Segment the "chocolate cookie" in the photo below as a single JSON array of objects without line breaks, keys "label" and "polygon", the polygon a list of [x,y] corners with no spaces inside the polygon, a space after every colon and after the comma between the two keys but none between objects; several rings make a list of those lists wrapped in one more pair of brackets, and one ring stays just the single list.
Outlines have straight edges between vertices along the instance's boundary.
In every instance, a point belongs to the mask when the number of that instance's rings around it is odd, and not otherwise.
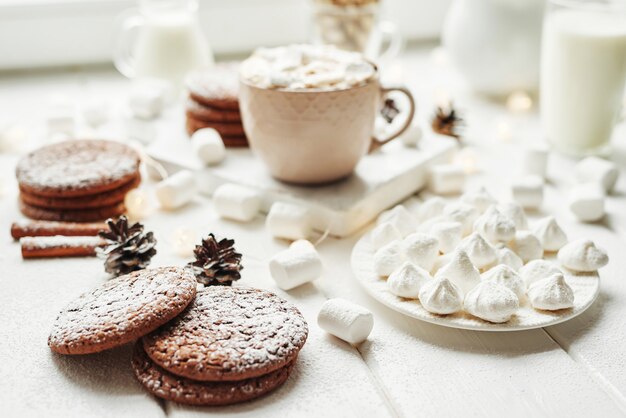
[{"label": "chocolate cookie", "polygon": [[110,206],[119,204],[123,202],[126,195],[129,191],[139,186],[141,182],[141,178],[138,174],[134,179],[118,188],[107,192],[84,196],[65,198],[58,198],[41,196],[22,190],[20,195],[23,201],[28,205],[52,209],[58,209],[62,210],[69,209],[80,210]]},{"label": "chocolate cookie", "polygon": [[128,343],[152,331],[178,315],[194,298],[196,291],[196,280],[192,273],[183,268],[173,267],[164,267],[138,271],[109,280],[97,288],[82,295],[63,309],[55,321],[47,343],[52,351],[62,354],[85,354],[98,352]]},{"label": "chocolate cookie", "polygon": [[272,293],[264,290],[240,287],[212,286],[199,291],[195,299],[186,311],[174,320],[143,338],[143,344],[147,354],[157,365],[174,374],[199,381],[227,381],[247,379],[260,376],[279,369],[294,361],[307,338],[308,330],[306,322],[296,307]]},{"label": "chocolate cookie", "polygon": [[131,148],[118,142],[99,140],[71,140],[45,146],[28,154],[19,161],[16,171],[16,176],[21,189],[30,194],[58,198],[63,198],[90,195],[104,192],[118,188],[138,177],[140,159],[138,154]]},{"label": "chocolate cookie", "polygon": [[242,123],[228,123],[208,122],[200,120],[193,118],[187,117],[186,128],[187,126],[187,131],[190,135],[197,130],[205,128],[212,128],[216,130],[222,136],[244,136],[245,134]]},{"label": "chocolate cookie", "polygon": [[236,122],[241,123],[241,113],[237,110],[228,110],[210,107],[201,104],[189,98],[186,105],[186,114],[187,116],[198,120],[210,122]]},{"label": "chocolate cookie", "polygon": [[187,77],[186,82],[190,97],[195,101],[206,106],[219,109],[234,110],[239,110],[238,96],[239,94],[238,63],[223,63],[215,65],[213,68],[196,71],[192,73]]},{"label": "chocolate cookie", "polygon": [[287,380],[294,365],[295,360],[283,367],[260,377],[230,382],[201,382],[174,375],[156,365],[146,354],[141,343],[136,343],[132,360],[132,366],[137,378],[148,391],[157,397],[184,404],[207,406],[229,405],[250,400],[264,395],[280,386]]},{"label": "chocolate cookie", "polygon": [[227,148],[248,147],[249,145],[247,138],[244,136],[222,136],[222,139],[224,144]]},{"label": "chocolate cookie", "polygon": [[19,207],[21,212],[27,217],[37,220],[72,222],[93,222],[105,220],[111,218],[117,217],[125,213],[126,209],[123,202],[109,206],[80,210],[69,210],[49,209],[31,205],[25,202],[22,195],[19,200]]}]

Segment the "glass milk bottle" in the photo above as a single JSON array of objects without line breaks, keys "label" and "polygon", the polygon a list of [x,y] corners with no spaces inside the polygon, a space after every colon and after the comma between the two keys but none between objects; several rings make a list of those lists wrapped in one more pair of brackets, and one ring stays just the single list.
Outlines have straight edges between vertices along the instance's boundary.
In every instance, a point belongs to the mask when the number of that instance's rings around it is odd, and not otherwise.
[{"label": "glass milk bottle", "polygon": [[584,155],[602,153],[607,150],[614,126],[618,120],[623,100],[626,77],[626,0],[601,1],[589,0],[551,0],[545,20],[542,45],[541,80],[541,117],[545,136],[556,150],[573,155]]},{"label": "glass milk bottle", "polygon": [[213,64],[212,53],[200,28],[198,20],[198,0],[139,0],[139,10],[129,10],[119,18],[120,28],[114,58],[115,65],[120,72],[129,78],[140,77],[156,78],[171,81],[176,88],[180,88],[186,74],[193,69]]}]

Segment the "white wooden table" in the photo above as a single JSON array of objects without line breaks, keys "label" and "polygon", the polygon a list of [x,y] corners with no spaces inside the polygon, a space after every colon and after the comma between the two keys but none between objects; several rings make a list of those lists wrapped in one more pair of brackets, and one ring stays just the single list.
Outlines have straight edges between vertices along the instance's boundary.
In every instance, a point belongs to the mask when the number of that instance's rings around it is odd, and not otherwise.
[{"label": "white wooden table", "polygon": [[[269,275],[266,261],[287,244],[269,238],[261,217],[246,225],[219,220],[209,201],[201,197],[177,212],[155,212],[145,220],[146,228],[154,231],[160,243],[153,265],[182,264],[189,261],[174,254],[171,237],[175,228],[186,227],[234,238],[245,259],[242,284],[270,289],[298,305],[309,323],[310,334],[293,375],[283,387],[263,399],[233,407],[196,409],[158,400],[148,395],[134,379],[130,366],[130,348],[126,347],[95,355],[67,357],[51,354],[46,342],[50,326],[58,311],[70,300],[106,280],[100,260],[90,258],[57,260],[23,261],[8,233],[11,222],[19,218],[16,202],[17,189],[12,175],[16,156],[0,155],[0,178],[5,184],[0,204],[0,319],[0,415],[6,417],[76,417],[95,416],[128,417],[252,416],[315,417],[330,416],[365,417],[464,416],[495,417],[613,417],[626,415],[626,244],[626,177],[622,176],[614,196],[608,199],[608,217],[598,224],[579,224],[570,216],[564,202],[573,162],[557,155],[552,158],[543,212],[557,214],[571,238],[590,237],[608,250],[612,262],[602,271],[602,293],[590,310],[575,320],[554,327],[515,333],[485,333],[442,328],[402,316],[369,298],[353,279],[349,264],[350,250],[363,231],[345,240],[326,239],[319,247],[326,268],[321,279],[286,293],[277,288]],[[448,94],[465,113],[468,122],[467,149],[476,154],[481,173],[472,177],[471,183],[485,183],[496,196],[507,197],[507,184],[515,174],[522,144],[542,138],[536,113],[511,115],[502,105],[471,95],[451,69],[435,64],[427,46],[410,51],[399,66],[387,70],[394,80],[403,79],[417,95],[420,119],[430,118],[435,98]],[[0,77],[0,117],[22,125],[29,133],[24,143],[35,145],[39,139],[43,105],[50,94],[60,92],[79,99],[98,94],[122,102],[128,84],[112,71],[84,71]],[[316,315],[324,299],[343,296],[373,310],[376,322],[369,341],[355,348],[324,333],[316,324]],[[507,142],[498,138],[498,132],[509,126],[513,136]],[[154,186],[146,181],[146,190]]]}]

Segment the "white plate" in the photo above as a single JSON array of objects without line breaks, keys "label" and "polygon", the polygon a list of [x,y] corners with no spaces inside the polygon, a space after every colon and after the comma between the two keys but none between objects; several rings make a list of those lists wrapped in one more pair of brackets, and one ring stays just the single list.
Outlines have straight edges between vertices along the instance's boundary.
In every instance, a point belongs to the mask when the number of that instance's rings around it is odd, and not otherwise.
[{"label": "white plate", "polygon": [[568,272],[564,278],[574,291],[575,299],[573,308],[553,312],[547,311],[538,311],[531,307],[527,300],[521,301],[520,308],[514,316],[506,323],[496,324],[485,321],[463,312],[450,315],[438,315],[430,313],[423,308],[418,300],[400,298],[388,291],[385,278],[378,276],[374,271],[373,267],[374,249],[370,242],[370,232],[359,240],[353,250],[351,260],[352,269],[358,281],[372,297],[394,310],[411,317],[435,324],[454,328],[485,331],[515,331],[539,328],[557,324],[571,319],[579,315],[592,305],[599,293],[600,279],[597,273],[573,274]]}]

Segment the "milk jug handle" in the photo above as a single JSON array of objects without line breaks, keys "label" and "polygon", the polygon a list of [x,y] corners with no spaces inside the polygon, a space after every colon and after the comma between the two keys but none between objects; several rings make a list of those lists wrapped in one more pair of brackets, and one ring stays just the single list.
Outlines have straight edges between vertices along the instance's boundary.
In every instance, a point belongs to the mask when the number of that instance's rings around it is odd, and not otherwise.
[{"label": "milk jug handle", "polygon": [[120,73],[129,78],[135,77],[136,73],[133,52],[139,30],[144,23],[144,18],[139,13],[137,9],[127,11],[118,16],[116,23],[116,28],[113,49],[113,55],[114,65]]}]

